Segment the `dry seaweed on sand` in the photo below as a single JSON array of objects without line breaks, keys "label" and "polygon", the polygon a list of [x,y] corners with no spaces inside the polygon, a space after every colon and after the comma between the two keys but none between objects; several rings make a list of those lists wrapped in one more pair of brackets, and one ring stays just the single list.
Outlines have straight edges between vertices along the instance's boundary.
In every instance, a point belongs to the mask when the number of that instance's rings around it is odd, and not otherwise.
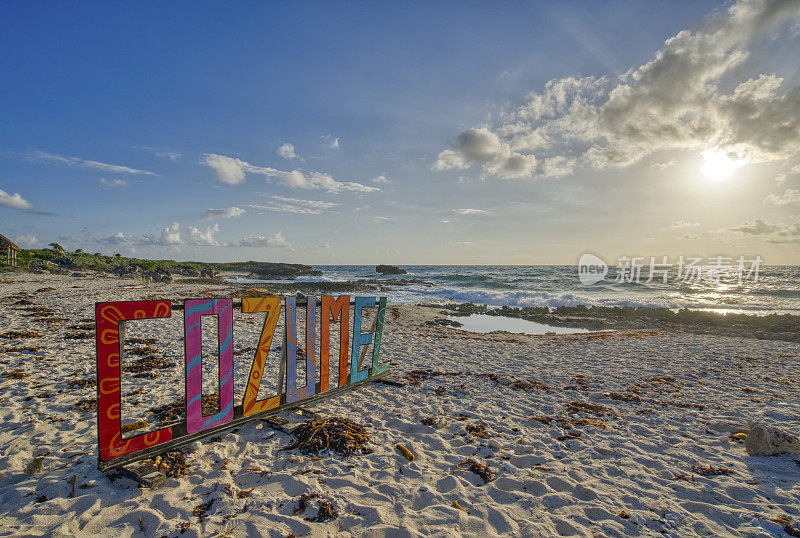
[{"label": "dry seaweed on sand", "polygon": [[339,514],[331,502],[324,499],[319,498],[319,494],[315,493],[309,494],[303,493],[300,497],[297,508],[294,510],[293,515],[298,515],[304,513],[308,507],[311,499],[318,498],[318,513],[316,517],[312,518],[305,518],[306,521],[319,522],[326,522],[338,518]]},{"label": "dry seaweed on sand", "polygon": [[151,463],[168,477],[177,478],[186,476],[190,473],[189,466],[184,453],[180,450],[171,450],[163,453],[147,461]]},{"label": "dry seaweed on sand", "polygon": [[529,419],[548,425],[552,425],[552,422],[557,422],[562,427],[566,429],[582,426],[593,426],[600,429],[605,430],[609,427],[607,425],[604,421],[595,419],[571,418],[543,416],[533,416]]},{"label": "dry seaweed on sand", "polygon": [[460,462],[456,467],[461,470],[467,470],[472,472],[480,477],[484,480],[484,483],[489,483],[495,479],[493,471],[489,467],[470,458],[470,459]]},{"label": "dry seaweed on sand", "polygon": [[597,404],[593,404],[585,402],[579,402],[575,401],[567,404],[567,409],[568,413],[572,414],[581,412],[586,413],[593,414],[599,417],[606,416],[613,418],[618,418],[618,415],[610,407]]},{"label": "dry seaweed on sand", "polygon": [[625,394],[623,393],[611,392],[606,395],[613,400],[639,403],[643,400],[641,397],[634,393]]},{"label": "dry seaweed on sand", "polygon": [[151,345],[157,343],[157,338],[141,338],[135,337],[133,338],[126,338],[125,343],[134,345],[137,344],[142,344]]},{"label": "dry seaweed on sand", "polygon": [[[176,421],[183,417],[185,410],[185,398],[182,397],[169,403],[149,409],[149,411],[162,426]],[[202,414],[207,416],[219,412],[219,393],[212,393],[210,394],[202,394],[201,399],[201,410]]]},{"label": "dry seaweed on sand", "polygon": [[21,379],[26,378],[28,374],[21,370],[13,370],[5,373],[5,377],[9,379]]},{"label": "dry seaweed on sand", "polygon": [[293,515],[298,515],[302,513],[306,510],[311,499],[319,497],[317,493],[308,494],[303,492],[300,497],[298,504],[298,507],[294,510]]},{"label": "dry seaweed on sand", "polygon": [[560,441],[565,441],[575,439],[583,440],[580,432],[570,431],[569,431],[562,435],[556,438]]},{"label": "dry seaweed on sand", "polygon": [[434,417],[427,417],[420,420],[420,423],[431,427],[435,427],[439,424],[438,423],[437,419]]},{"label": "dry seaweed on sand", "polygon": [[51,315],[55,313],[54,310],[47,307],[37,305],[37,306],[24,307],[19,310],[22,310],[28,312],[28,314],[22,314],[26,317],[31,317]]},{"label": "dry seaweed on sand", "polygon": [[489,438],[494,436],[488,432],[486,428],[486,424],[482,422],[475,424],[466,424],[465,428],[467,432],[477,437],[485,438]]},{"label": "dry seaweed on sand", "polygon": [[710,465],[706,467],[691,465],[692,472],[697,474],[701,476],[710,476],[729,475],[734,474],[734,470],[722,467],[714,467]]},{"label": "dry seaweed on sand", "polygon": [[29,331],[18,331],[12,330],[0,334],[0,338],[8,339],[31,338],[38,338],[42,336],[41,334],[35,332]]},{"label": "dry seaweed on sand", "polygon": [[41,348],[34,346],[15,346],[13,347],[9,347],[2,350],[2,351],[7,352],[14,352],[18,353],[31,352],[40,352]]},{"label": "dry seaweed on sand", "polygon": [[214,498],[193,508],[192,513],[201,523],[207,518],[206,513],[210,510],[214,503],[215,499]]},{"label": "dry seaweed on sand", "polygon": [[[134,347],[125,351],[126,355],[134,355],[141,356],[150,355],[158,353],[159,349],[149,344],[140,347]],[[126,341],[126,343],[131,343],[130,341]]]},{"label": "dry seaweed on sand", "polygon": [[324,500],[319,500],[319,507],[318,514],[316,518],[312,519],[312,521],[321,522],[329,521],[337,518],[339,514],[338,513],[331,502]]},{"label": "dry seaweed on sand", "polygon": [[421,381],[434,377],[449,376],[454,376],[465,375],[467,372],[448,372],[436,371],[428,369],[419,369],[407,372],[403,377],[408,380],[408,384],[412,386],[419,385]]},{"label": "dry seaweed on sand", "polygon": [[172,368],[175,364],[174,362],[165,358],[151,355],[151,356],[144,357],[136,360],[130,365],[124,366],[123,370],[124,372],[137,373],[150,372],[155,369],[165,369]]},{"label": "dry seaweed on sand", "polygon": [[67,381],[68,385],[72,388],[82,388],[95,387],[97,382],[95,377],[90,378],[76,379]]},{"label": "dry seaweed on sand", "polygon": [[307,421],[296,428],[293,433],[295,442],[280,450],[291,450],[297,448],[304,454],[317,454],[326,450],[332,450],[338,455],[347,457],[358,453],[367,454],[373,452],[365,446],[370,439],[364,426],[345,418],[337,417],[330,417],[322,419],[314,419]]},{"label": "dry seaweed on sand", "polygon": [[72,405],[76,408],[81,412],[86,413],[97,409],[97,398],[90,398],[88,399],[84,399],[80,400]]},{"label": "dry seaweed on sand", "polygon": [[68,332],[61,338],[69,340],[88,339],[94,338],[94,333],[78,331],[73,332]]}]

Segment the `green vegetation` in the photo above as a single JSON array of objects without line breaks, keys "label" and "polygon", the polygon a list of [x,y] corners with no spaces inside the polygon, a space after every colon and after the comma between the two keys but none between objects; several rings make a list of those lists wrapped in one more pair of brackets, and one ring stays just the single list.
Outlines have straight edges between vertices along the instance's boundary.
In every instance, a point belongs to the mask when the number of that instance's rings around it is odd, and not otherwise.
[{"label": "green vegetation", "polygon": [[300,275],[321,275],[322,273],[306,265],[250,261],[244,262],[211,263],[190,261],[158,260],[131,258],[116,253],[112,256],[107,256],[100,253],[88,253],[80,249],[68,253],[60,244],[50,242],[48,249],[24,249],[19,252],[17,258],[19,267],[15,268],[0,262],[0,271],[21,270],[60,272],[73,271],[87,271],[112,272],[118,275],[149,272],[165,273],[186,276],[211,277],[222,271],[238,271],[276,278],[293,278]]}]

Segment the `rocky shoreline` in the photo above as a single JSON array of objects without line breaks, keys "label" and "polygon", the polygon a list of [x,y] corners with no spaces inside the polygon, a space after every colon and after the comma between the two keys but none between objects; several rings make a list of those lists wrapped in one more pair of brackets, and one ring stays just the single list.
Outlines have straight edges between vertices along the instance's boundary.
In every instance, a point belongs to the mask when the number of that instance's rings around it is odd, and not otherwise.
[{"label": "rocky shoreline", "polygon": [[676,312],[665,308],[641,307],[589,307],[582,305],[574,307],[561,306],[551,311],[546,307],[531,307],[515,308],[506,306],[495,308],[470,303],[443,305],[443,313],[452,316],[468,316],[474,314],[482,314],[523,319],[552,326],[584,328],[592,330],[641,329],[660,329],[689,332],[695,334],[708,334],[783,341],[800,342],[800,316],[785,314],[770,314],[761,316],[753,314],[718,313],[706,311],[683,309]]},{"label": "rocky shoreline", "polygon": [[[135,279],[151,283],[206,283],[229,287],[233,295],[246,296],[258,294],[305,295],[340,293],[378,293],[396,291],[410,285],[433,287],[433,283],[424,280],[386,277],[345,281],[301,281],[248,284],[228,282],[222,272],[246,273],[248,278],[268,280],[291,280],[306,276],[322,276],[323,272],[306,265],[256,261],[216,263],[149,260],[76,252],[68,253],[54,244],[53,248],[25,251],[29,259],[24,261],[30,272],[41,274],[65,274],[77,277],[90,277]],[[552,310],[546,307],[492,307],[472,303],[428,304],[440,310],[442,314],[452,316],[468,316],[472,313],[523,319],[552,326],[582,328],[594,330],[645,329],[662,329],[700,334],[720,335],[769,340],[800,342],[800,316],[787,314],[728,314],[686,309],[675,311],[666,308],[638,307],[563,306]],[[384,275],[397,274],[404,270],[390,266],[377,266],[376,271]],[[458,325],[453,321],[442,318],[437,322],[447,325]]]}]

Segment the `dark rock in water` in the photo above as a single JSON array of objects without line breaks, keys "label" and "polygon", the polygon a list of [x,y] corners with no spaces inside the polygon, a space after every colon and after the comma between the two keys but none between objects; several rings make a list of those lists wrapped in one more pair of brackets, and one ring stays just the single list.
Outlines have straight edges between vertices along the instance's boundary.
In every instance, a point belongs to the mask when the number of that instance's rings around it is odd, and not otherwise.
[{"label": "dark rock in water", "polygon": [[460,327],[464,325],[457,321],[451,320],[444,318],[435,318],[437,319],[425,321],[424,324],[426,326],[441,326]]},{"label": "dark rock in water", "polygon": [[376,268],[376,272],[386,275],[387,274],[394,275],[403,274],[407,274],[406,270],[394,266],[388,265],[377,265]]}]

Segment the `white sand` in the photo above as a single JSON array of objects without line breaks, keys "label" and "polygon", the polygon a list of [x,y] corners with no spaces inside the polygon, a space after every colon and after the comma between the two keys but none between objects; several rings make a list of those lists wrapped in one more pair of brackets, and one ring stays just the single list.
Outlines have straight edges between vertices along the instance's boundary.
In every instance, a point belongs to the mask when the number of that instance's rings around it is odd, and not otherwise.
[{"label": "white sand", "polygon": [[[111,481],[96,469],[96,412],[80,412],[73,404],[95,397],[95,387],[70,388],[69,381],[94,378],[94,339],[62,339],[80,319],[94,317],[94,301],[226,296],[220,286],[189,284],[143,284],[137,281],[37,275],[0,275],[0,332],[31,330],[44,336],[19,340],[0,339],[0,414],[0,535],[179,535],[182,523],[190,523],[183,536],[215,534],[287,536],[330,535],[407,536],[566,535],[605,536],[782,535],[781,526],[768,520],[783,516],[800,527],[800,463],[792,456],[752,457],[729,434],[756,420],[800,434],[800,344],[647,331],[623,331],[606,338],[587,335],[537,337],[494,333],[483,335],[421,324],[438,315],[436,310],[405,306],[388,310],[381,354],[399,374],[421,368],[463,375],[432,377],[402,388],[373,384],[320,403],[322,414],[344,416],[369,426],[374,453],[344,458],[329,454],[320,460],[280,450],[291,440],[256,421],[224,434],[219,441],[204,440],[189,446],[192,473],[155,491],[139,489],[131,479]],[[148,410],[182,395],[182,312],[176,311],[171,320],[129,326],[128,337],[157,337],[159,352],[177,362],[175,368],[157,371],[158,379],[123,378],[123,423],[150,417]],[[608,427],[580,426],[571,429],[530,419],[535,416],[569,417],[565,406],[572,401],[606,405],[620,418],[574,415],[604,421]],[[263,316],[235,313],[235,349],[255,347]],[[316,498],[304,513],[293,515],[301,493],[315,493],[332,502],[340,517],[324,524],[305,520],[317,516]],[[23,297],[69,321],[37,322],[11,303]],[[470,457],[489,466],[498,478],[490,484],[456,465]],[[236,354],[236,395],[240,398],[252,354]],[[551,387],[514,390],[508,378],[488,379],[479,372],[539,381]],[[705,478],[692,473],[691,465],[730,468],[733,474]],[[642,403],[613,400],[608,393],[623,393],[636,383]],[[467,435],[464,426],[485,421],[490,439]],[[36,455],[45,454],[42,471],[29,478],[24,469]],[[417,457],[409,464],[394,447],[403,442]],[[207,519],[201,522],[192,509],[212,500]],[[27,375],[20,380],[1,376],[16,369]],[[437,417],[439,428],[419,423],[426,417]],[[557,440],[568,431],[579,432],[580,439]],[[204,379],[214,380],[214,370],[204,365]],[[703,405],[703,409],[676,407],[673,403]],[[35,346],[37,351],[11,351],[18,346]],[[264,381],[274,388],[275,368]],[[72,476],[76,476],[75,497],[70,497]],[[675,382],[651,380],[670,375]],[[246,498],[235,494],[254,488]]]}]

